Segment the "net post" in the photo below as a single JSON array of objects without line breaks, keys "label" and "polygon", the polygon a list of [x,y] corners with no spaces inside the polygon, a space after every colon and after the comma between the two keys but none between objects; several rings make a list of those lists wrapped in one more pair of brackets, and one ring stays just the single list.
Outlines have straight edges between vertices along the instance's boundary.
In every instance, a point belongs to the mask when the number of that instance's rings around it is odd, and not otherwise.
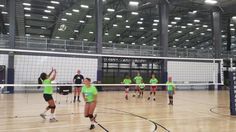
[{"label": "net post", "polygon": [[213,61],[213,77],[214,89],[216,90],[218,85],[215,83],[217,83],[216,80],[216,70],[215,65],[216,67],[216,62],[214,58]]},{"label": "net post", "polygon": [[[7,71],[7,84],[14,84],[14,77],[15,79],[14,75],[15,73],[14,68],[9,68],[8,66]],[[7,93],[11,94],[14,93],[14,86],[7,86]]]},{"label": "net post", "polygon": [[235,85],[236,79],[236,72],[231,71],[229,72],[230,84],[230,91],[229,89],[230,95],[230,114],[232,115],[236,115],[236,109],[235,104],[236,106],[235,102],[236,103],[235,101],[236,97],[235,99],[236,91],[236,83]]}]

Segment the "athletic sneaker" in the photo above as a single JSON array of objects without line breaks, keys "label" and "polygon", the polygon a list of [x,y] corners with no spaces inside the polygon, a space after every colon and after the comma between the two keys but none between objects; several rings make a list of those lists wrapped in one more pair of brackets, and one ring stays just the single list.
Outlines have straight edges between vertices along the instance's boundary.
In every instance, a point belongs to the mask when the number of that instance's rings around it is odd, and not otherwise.
[{"label": "athletic sneaker", "polygon": [[157,100],[155,99],[154,97],[153,101]]},{"label": "athletic sneaker", "polygon": [[91,124],[90,129],[91,130],[95,128],[95,125],[93,124]]},{"label": "athletic sneaker", "polygon": [[125,96],[125,99],[128,100],[128,96]]},{"label": "athletic sneaker", "polygon": [[80,102],[82,101],[78,100],[76,101]]},{"label": "athletic sneaker", "polygon": [[50,122],[57,122],[58,120],[54,118],[52,118],[51,117]]},{"label": "athletic sneaker", "polygon": [[135,97],[135,95],[132,96]]},{"label": "athletic sneaker", "polygon": [[150,97],[148,97],[148,100],[150,100]]},{"label": "athletic sneaker", "polygon": [[46,119],[45,115],[46,117],[46,115],[42,113],[39,115],[44,119]]}]

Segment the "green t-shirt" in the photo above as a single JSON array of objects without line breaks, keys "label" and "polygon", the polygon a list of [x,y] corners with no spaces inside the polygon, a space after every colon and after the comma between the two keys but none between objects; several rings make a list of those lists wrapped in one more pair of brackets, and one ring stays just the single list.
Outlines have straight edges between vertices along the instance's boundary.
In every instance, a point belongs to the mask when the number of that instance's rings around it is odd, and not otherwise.
[{"label": "green t-shirt", "polygon": [[167,81],[166,83],[167,85],[167,90],[169,91],[173,91],[175,86],[176,85],[172,82]]},{"label": "green t-shirt", "polygon": [[145,88],[145,84],[143,83],[142,83],[139,85],[140,89],[144,89]]},{"label": "green t-shirt", "polygon": [[134,79],[135,83],[137,84],[141,84],[141,83],[143,79],[141,76],[136,76]]},{"label": "green t-shirt", "polygon": [[49,79],[47,79],[43,81],[43,84],[48,86],[44,86],[44,92],[42,93],[47,94],[52,94],[53,92],[53,87],[51,85],[51,80]]},{"label": "green t-shirt", "polygon": [[125,84],[131,84],[132,83],[131,79],[124,79],[123,82]]},{"label": "green t-shirt", "polygon": [[86,102],[93,102],[95,98],[95,95],[97,95],[97,91],[96,87],[92,85],[90,87],[86,87],[85,84],[82,88],[82,92],[85,96],[86,100]]},{"label": "green t-shirt", "polygon": [[159,81],[155,78],[151,78],[150,80],[150,84],[157,84],[158,82]]}]

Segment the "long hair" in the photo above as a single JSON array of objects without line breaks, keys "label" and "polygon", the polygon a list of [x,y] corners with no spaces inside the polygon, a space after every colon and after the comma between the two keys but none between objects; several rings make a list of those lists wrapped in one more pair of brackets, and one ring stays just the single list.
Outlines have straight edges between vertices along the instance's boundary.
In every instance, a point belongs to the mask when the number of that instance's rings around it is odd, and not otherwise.
[{"label": "long hair", "polygon": [[[46,78],[47,80],[47,74],[43,72],[44,73],[41,73],[39,78],[38,79],[38,84],[43,84],[43,82]],[[36,88],[40,89],[42,87],[39,86]]]}]

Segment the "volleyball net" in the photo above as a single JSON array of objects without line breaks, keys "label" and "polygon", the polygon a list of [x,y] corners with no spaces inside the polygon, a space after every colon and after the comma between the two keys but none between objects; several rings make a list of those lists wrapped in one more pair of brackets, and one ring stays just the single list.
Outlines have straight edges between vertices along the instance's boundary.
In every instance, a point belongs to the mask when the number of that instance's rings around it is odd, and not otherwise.
[{"label": "volleyball net", "polygon": [[[52,67],[57,70],[56,78],[52,85],[56,87],[65,86],[72,86],[70,87],[81,86],[73,83],[73,78],[77,71],[79,69],[84,77],[91,78],[93,85],[99,87],[103,90],[119,90],[118,86],[122,89],[126,85],[121,83],[126,75],[130,76],[132,83],[130,86],[135,87],[134,77],[135,77],[138,71],[143,78],[143,82],[146,87],[153,86],[149,82],[153,73],[159,81],[155,86],[166,86],[166,81],[168,80],[163,79],[171,76],[175,84],[177,89],[206,89],[223,85],[223,59],[191,58],[179,58],[150,56],[129,56],[109,54],[97,54],[75,53],[48,51],[25,50],[13,49],[0,49],[1,80],[2,80],[0,85],[3,90],[10,86],[14,87],[15,91],[33,90],[37,90],[37,87],[43,86],[42,84],[38,84],[38,78],[42,72],[49,73]],[[7,71],[9,58],[9,54],[14,54],[14,75],[7,75]],[[11,76],[14,77],[14,83],[12,84],[7,83],[7,77]],[[166,65],[166,73],[163,72],[163,64]],[[98,71],[98,67],[103,68],[100,73]],[[102,74],[100,79],[98,77],[98,73]],[[99,64],[98,56],[101,59]]]}]

